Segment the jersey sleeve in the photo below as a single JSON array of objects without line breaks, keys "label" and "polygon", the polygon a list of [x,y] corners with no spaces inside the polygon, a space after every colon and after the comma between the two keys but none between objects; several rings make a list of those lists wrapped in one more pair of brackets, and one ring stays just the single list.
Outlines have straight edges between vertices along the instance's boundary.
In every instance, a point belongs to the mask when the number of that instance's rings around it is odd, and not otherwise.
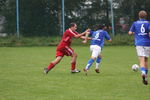
[{"label": "jersey sleeve", "polygon": [[109,34],[107,34],[109,33],[105,31],[105,39],[110,40],[111,38]]},{"label": "jersey sleeve", "polygon": [[79,34],[77,31],[74,32],[76,35]]},{"label": "jersey sleeve", "polygon": [[91,35],[95,32],[91,30],[89,36],[93,36]]},{"label": "jersey sleeve", "polygon": [[150,33],[150,23],[149,21],[148,30]]},{"label": "jersey sleeve", "polygon": [[133,23],[129,31],[134,32],[135,32],[135,24]]},{"label": "jersey sleeve", "polygon": [[67,30],[69,31],[69,34],[68,35],[72,37],[73,37],[79,33],[75,31],[74,33],[71,29]]}]

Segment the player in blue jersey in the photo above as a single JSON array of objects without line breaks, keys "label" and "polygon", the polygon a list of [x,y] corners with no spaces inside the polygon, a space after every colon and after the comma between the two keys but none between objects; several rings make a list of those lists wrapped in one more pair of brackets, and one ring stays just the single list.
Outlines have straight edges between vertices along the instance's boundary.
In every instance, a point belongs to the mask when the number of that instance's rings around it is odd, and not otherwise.
[{"label": "player in blue jersey", "polygon": [[[96,59],[96,66],[95,70],[97,74],[98,73],[100,72],[99,69],[99,65],[101,61],[101,53],[102,49],[104,46],[105,39],[106,39],[110,42],[112,41],[109,35],[105,29],[108,28],[104,25],[98,25],[97,28],[98,29],[94,31],[90,31],[89,36],[91,37],[91,41],[90,50],[92,54],[91,57],[88,62],[84,70],[84,71],[86,74],[87,76],[87,73],[90,68]],[[86,38],[83,42],[84,43],[86,43],[87,42]]]},{"label": "player in blue jersey", "polygon": [[135,43],[137,54],[139,58],[140,67],[142,79],[143,82],[146,86],[148,83],[148,77],[147,79],[148,73],[148,58],[150,55],[150,32],[149,34],[150,30],[150,22],[146,20],[147,15],[146,11],[140,11],[138,15],[139,15],[139,20],[134,22],[131,27],[129,32],[127,33],[130,35],[134,34],[135,42]]}]

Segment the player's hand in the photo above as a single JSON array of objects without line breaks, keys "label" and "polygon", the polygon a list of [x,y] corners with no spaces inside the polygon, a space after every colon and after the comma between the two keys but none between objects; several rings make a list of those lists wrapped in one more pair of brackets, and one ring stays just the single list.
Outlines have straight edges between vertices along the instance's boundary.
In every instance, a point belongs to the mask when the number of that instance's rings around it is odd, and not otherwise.
[{"label": "player's hand", "polygon": [[87,40],[82,41],[83,44],[86,44],[87,42]]},{"label": "player's hand", "polygon": [[88,28],[86,31],[86,32],[90,32],[91,29]]},{"label": "player's hand", "polygon": [[88,31],[85,33],[88,35],[91,33]]},{"label": "player's hand", "polygon": [[130,35],[134,34],[134,32],[129,31],[128,34]]}]

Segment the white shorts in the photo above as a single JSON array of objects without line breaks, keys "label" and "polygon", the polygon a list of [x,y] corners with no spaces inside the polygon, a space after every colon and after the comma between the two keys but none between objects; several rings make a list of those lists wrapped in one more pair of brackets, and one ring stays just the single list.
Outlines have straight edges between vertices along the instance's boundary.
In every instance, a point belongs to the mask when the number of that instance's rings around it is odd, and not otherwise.
[{"label": "white shorts", "polygon": [[92,57],[97,58],[101,52],[101,47],[96,45],[92,45],[90,46],[90,50],[92,53]]},{"label": "white shorts", "polygon": [[136,46],[137,54],[138,56],[149,57],[150,55],[150,47],[142,46]]}]

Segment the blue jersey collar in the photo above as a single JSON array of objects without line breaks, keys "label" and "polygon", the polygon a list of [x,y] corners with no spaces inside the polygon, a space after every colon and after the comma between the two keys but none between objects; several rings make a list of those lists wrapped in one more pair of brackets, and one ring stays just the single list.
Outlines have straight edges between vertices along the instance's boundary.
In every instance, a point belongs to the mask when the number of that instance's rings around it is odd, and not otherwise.
[{"label": "blue jersey collar", "polygon": [[146,21],[146,19],[138,19],[141,21]]}]

